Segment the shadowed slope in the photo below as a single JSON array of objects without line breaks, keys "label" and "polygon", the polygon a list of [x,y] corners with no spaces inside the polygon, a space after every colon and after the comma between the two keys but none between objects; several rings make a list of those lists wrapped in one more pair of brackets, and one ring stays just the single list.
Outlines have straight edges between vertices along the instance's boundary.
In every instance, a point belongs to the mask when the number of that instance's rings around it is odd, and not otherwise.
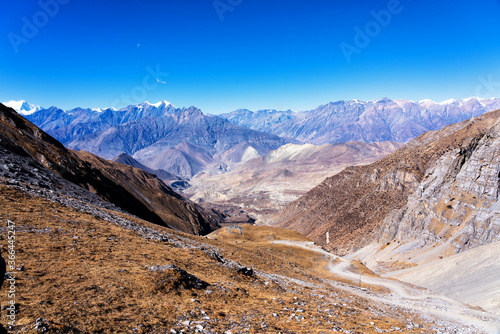
[{"label": "shadowed slope", "polygon": [[200,208],[181,198],[153,175],[131,167],[126,169],[124,165],[99,159],[91,154],[77,153],[67,149],[56,140],[19,115],[15,111],[0,104],[0,145],[8,151],[33,160],[63,177],[63,178],[96,194],[102,198],[135,215],[149,221],[160,225],[171,226],[190,233],[209,233],[218,223],[207,214],[199,212]]}]

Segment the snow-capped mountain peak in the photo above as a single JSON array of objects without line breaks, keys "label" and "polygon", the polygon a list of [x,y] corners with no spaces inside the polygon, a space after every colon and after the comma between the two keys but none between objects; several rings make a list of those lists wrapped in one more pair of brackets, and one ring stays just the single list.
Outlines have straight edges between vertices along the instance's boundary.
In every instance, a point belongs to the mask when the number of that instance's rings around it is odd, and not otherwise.
[{"label": "snow-capped mountain peak", "polygon": [[405,99],[397,99],[393,100],[393,101],[402,108],[404,108],[406,105],[414,103],[414,101]]},{"label": "snow-capped mountain peak", "polygon": [[144,102],[137,105],[138,106],[146,107],[147,106],[152,106],[157,108],[161,106],[166,106],[164,107],[171,105],[174,107],[171,103],[165,100],[155,103],[151,103],[147,101]]},{"label": "snow-capped mountain peak", "polygon": [[417,104],[422,105],[428,107],[433,105],[437,104],[437,103],[429,99],[425,99],[418,102],[420,103]]},{"label": "snow-capped mountain peak", "polygon": [[444,105],[453,104],[457,102],[457,100],[453,99],[450,99],[443,101],[439,104]]},{"label": "snow-capped mountain peak", "polygon": [[4,104],[4,105],[14,109],[15,110],[20,114],[24,115],[28,115],[32,114],[37,111],[42,109],[40,106],[31,104],[23,100],[17,101],[12,100],[10,101],[2,103]]},{"label": "snow-capped mountain peak", "polygon": [[161,101],[160,101],[156,103],[150,105],[157,107],[157,108],[163,105],[164,106],[172,105],[174,108],[175,106],[169,102],[165,100]]},{"label": "snow-capped mountain peak", "polygon": [[157,108],[161,108],[161,107],[165,108],[169,106],[170,106],[174,108],[176,107],[171,103],[165,100],[155,103],[151,103],[147,101],[134,105],[130,105],[120,109],[123,110],[130,108],[135,108],[133,107],[140,109],[149,109],[153,107]]}]

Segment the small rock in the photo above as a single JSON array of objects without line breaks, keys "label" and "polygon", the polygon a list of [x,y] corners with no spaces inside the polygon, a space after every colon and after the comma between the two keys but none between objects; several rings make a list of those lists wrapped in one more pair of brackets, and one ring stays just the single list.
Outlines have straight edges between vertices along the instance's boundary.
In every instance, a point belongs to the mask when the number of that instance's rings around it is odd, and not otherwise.
[{"label": "small rock", "polygon": [[211,250],[206,253],[217,261],[223,263],[225,263],[225,261],[221,254],[216,251]]},{"label": "small rock", "polygon": [[172,264],[168,264],[170,265],[156,265],[149,267],[149,270],[155,272],[159,272],[168,270],[173,269],[177,270],[181,268],[179,268]]},{"label": "small rock", "polygon": [[254,272],[252,268],[249,268],[243,267],[239,269],[238,272],[239,273],[243,275],[251,277],[254,276]]}]

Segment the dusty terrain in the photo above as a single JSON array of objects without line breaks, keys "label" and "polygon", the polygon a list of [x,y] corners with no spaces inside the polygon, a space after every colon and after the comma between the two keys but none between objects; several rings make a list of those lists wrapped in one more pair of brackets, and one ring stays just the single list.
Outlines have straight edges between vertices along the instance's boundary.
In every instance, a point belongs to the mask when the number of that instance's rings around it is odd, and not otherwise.
[{"label": "dusty terrain", "polygon": [[350,142],[339,144],[330,144],[319,146],[308,144],[302,145],[288,144],[277,149],[262,157],[252,159],[226,173],[201,173],[190,180],[191,187],[183,191],[190,199],[201,204],[208,203],[208,206],[219,205],[221,210],[227,210],[224,206],[231,206],[244,211],[260,223],[265,223],[269,217],[285,205],[298,198],[330,176],[338,173],[348,166],[369,164],[393,152],[403,145],[392,142],[374,143]]},{"label": "dusty terrain", "polygon": [[[403,305],[393,305],[367,298],[371,294],[385,294],[384,289],[354,283],[331,274],[327,269],[331,261],[324,254],[299,247],[269,242],[276,240],[309,241],[298,233],[278,229],[243,226],[242,231],[222,229],[207,238],[192,236],[152,224],[124,214],[86,205],[76,209],[54,201],[32,196],[10,187],[0,184],[0,197],[2,230],[0,242],[5,253],[7,243],[5,231],[8,221],[14,222],[16,231],[16,309],[16,325],[11,332],[36,333],[44,328],[46,332],[89,333],[109,332],[176,333],[229,333],[307,333],[341,331],[352,333],[376,333],[383,332],[430,333],[438,331],[481,332],[481,328],[440,317],[429,316]],[[7,301],[5,286],[1,292],[3,306]],[[4,310],[0,321],[8,323]]]},{"label": "dusty terrain", "polygon": [[500,280],[500,242],[496,242],[445,258],[432,261],[415,267],[389,272],[384,275],[427,288],[439,293],[475,306],[479,306],[488,311],[495,314],[500,315],[500,287],[498,283]]}]

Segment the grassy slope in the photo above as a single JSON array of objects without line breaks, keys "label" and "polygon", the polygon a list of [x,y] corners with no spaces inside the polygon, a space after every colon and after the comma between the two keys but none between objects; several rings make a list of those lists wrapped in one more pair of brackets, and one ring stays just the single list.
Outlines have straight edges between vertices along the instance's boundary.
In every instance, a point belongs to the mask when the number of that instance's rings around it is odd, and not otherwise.
[{"label": "grassy slope", "polygon": [[[168,235],[169,241],[147,240],[136,232],[59,204],[26,195],[0,184],[1,226],[0,243],[5,253],[6,243],[5,223],[8,218],[17,224],[17,265],[24,264],[25,270],[18,272],[16,301],[19,305],[16,330],[33,334],[35,321],[38,317],[52,321],[51,332],[121,333],[125,332],[164,333],[172,328],[194,332],[194,325],[202,324],[206,330],[222,333],[228,329],[237,334],[246,330],[251,333],[263,332],[302,333],[328,332],[335,326],[358,333],[376,333],[375,327],[388,330],[394,327],[404,328],[408,321],[422,324],[424,328],[408,330],[408,333],[430,332],[429,325],[403,310],[377,305],[337,289],[326,283],[325,278],[335,278],[322,269],[325,263],[322,257],[309,251],[281,245],[254,243],[251,237],[238,244],[187,235],[126,216],[130,221]],[[187,287],[172,272],[156,273],[147,270],[146,266],[174,264],[210,284],[206,289],[198,290]],[[247,277],[238,273],[236,268],[221,264],[204,250],[217,247],[223,257],[259,271],[257,277]],[[290,234],[283,235],[277,229],[273,238],[289,238]],[[2,303],[6,302],[5,287],[1,291]],[[180,247],[172,241],[176,239],[189,247]],[[187,327],[180,322],[187,320],[195,322]],[[305,316],[299,322],[292,314]],[[258,236],[263,231],[253,231],[252,236]],[[4,312],[0,322],[7,323]],[[282,275],[287,277],[272,276],[268,274]]]}]

